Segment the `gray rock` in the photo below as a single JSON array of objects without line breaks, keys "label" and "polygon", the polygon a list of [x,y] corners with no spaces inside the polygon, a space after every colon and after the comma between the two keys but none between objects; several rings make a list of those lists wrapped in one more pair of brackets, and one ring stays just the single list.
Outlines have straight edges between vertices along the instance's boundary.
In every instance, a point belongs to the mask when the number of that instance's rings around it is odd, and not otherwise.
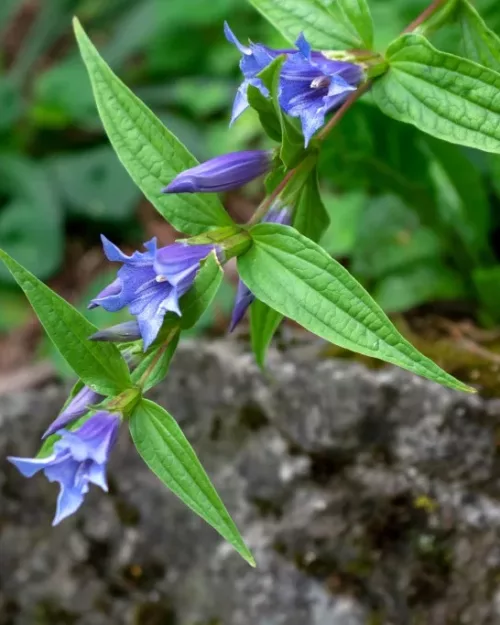
[{"label": "gray rock", "polygon": [[[261,374],[248,353],[242,353],[233,342],[182,344],[167,380],[150,394],[176,417],[201,459],[256,558],[258,569],[250,569],[216,533],[182,504],[143,465],[124,430],[109,466],[110,495],[93,489],[81,510],[54,530],[50,527],[58,488],[40,476],[27,481],[3,460],[0,475],[0,625],[99,625],[103,624],[182,625],[492,625],[500,623],[500,478],[498,446],[500,403],[453,392],[394,368],[371,371],[347,361],[320,361],[302,353],[272,354],[268,373]],[[54,385],[0,399],[0,456],[35,454],[39,437],[64,402],[66,390]]]}]

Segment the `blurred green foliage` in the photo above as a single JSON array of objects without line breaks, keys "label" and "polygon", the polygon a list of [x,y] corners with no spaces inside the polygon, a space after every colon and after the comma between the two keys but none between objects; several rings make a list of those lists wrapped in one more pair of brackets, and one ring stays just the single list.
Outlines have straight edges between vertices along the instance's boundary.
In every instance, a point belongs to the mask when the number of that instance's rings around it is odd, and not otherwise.
[{"label": "blurred green foliage", "polygon": [[[137,244],[143,237],[136,217],[141,196],[107,143],[98,118],[86,72],[78,56],[70,25],[73,14],[78,16],[110,65],[200,160],[227,151],[268,144],[254,113],[248,112],[228,131],[231,103],[239,82],[238,53],[223,37],[222,24],[226,19],[239,37],[281,47],[282,37],[247,3],[241,0],[48,0],[35,3],[19,0],[0,1],[0,246],[43,280],[52,278],[63,268],[67,236],[84,240],[84,245],[95,245],[100,230],[117,240]],[[473,152],[426,137],[413,128],[390,120],[371,105],[369,96],[353,108],[329,138],[321,160],[320,177],[332,223],[322,242],[331,254],[344,260],[388,312],[399,312],[431,301],[460,300],[484,324],[500,323],[500,240],[499,236],[500,157]],[[378,50],[384,46],[429,3],[425,0],[371,0]],[[0,332],[25,319],[25,309],[6,272],[0,268]],[[456,25],[438,32],[432,41],[443,50],[457,51],[461,44],[460,29]],[[499,0],[481,0],[476,3],[491,28],[500,33]],[[222,308],[232,299],[229,291]]]}]

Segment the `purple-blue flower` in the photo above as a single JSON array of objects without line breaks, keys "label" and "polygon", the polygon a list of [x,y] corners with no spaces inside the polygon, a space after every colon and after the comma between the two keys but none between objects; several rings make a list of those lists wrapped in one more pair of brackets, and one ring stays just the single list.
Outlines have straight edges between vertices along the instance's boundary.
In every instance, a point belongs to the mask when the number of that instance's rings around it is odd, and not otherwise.
[{"label": "purple-blue flower", "polygon": [[226,21],[224,27],[224,32],[226,37],[229,42],[235,45],[242,55],[240,63],[240,68],[245,79],[238,89],[234,102],[231,119],[231,125],[248,107],[247,91],[249,85],[256,86],[265,97],[269,96],[269,92],[257,75],[275,59],[282,54],[286,54],[294,50],[276,49],[272,49],[260,44],[254,44],[250,42],[248,46],[241,44],[232,31]]},{"label": "purple-blue flower", "polygon": [[105,398],[103,396],[97,393],[85,385],[71,400],[67,406],[58,416],[48,428],[42,437],[44,439],[52,434],[53,434],[73,421],[82,416],[88,411],[90,406],[97,404]]},{"label": "purple-blue flower", "polygon": [[291,116],[300,118],[305,139],[306,148],[314,133],[323,125],[327,113],[339,107],[347,98],[351,92],[356,90],[363,77],[362,69],[357,65],[347,62],[330,60],[320,52],[311,52],[311,48],[302,33],[297,40],[296,45],[298,49],[296,53],[288,55],[281,69],[279,85],[279,104],[284,111]]},{"label": "purple-blue flower", "polygon": [[245,184],[265,173],[272,167],[272,150],[254,150],[252,151],[242,151],[221,155],[180,173],[169,185],[162,189],[162,193],[186,193],[209,192],[220,192],[243,186]]},{"label": "purple-blue flower", "polygon": [[146,252],[135,252],[130,256],[123,254],[119,248],[102,236],[102,240],[105,254],[110,261],[123,263],[117,274],[117,278],[91,301],[89,308],[100,306],[110,312],[115,312],[128,306],[130,313],[136,317],[144,344],[144,349],[148,348],[158,335],[165,315],[169,311],[180,316],[179,299],[192,285],[202,260],[216,247],[212,245],[190,245],[180,242],[157,249],[156,237],[145,243]]},{"label": "purple-blue flower", "polygon": [[116,441],[121,420],[119,415],[105,412],[97,412],[75,431],[57,430],[61,438],[55,443],[52,454],[45,458],[29,458],[9,457],[8,460],[26,477],[31,477],[42,469],[49,482],[59,482],[60,488],[53,525],[57,525],[61,521],[76,511],[82,503],[89,489],[89,484],[95,484],[107,492],[106,465],[111,450]]},{"label": "purple-blue flower", "polygon": [[[239,279],[235,301],[230,322],[229,331],[232,332],[241,320],[249,306],[254,301],[255,297],[248,287]],[[262,221],[264,222],[275,223],[285,225],[290,225],[292,214],[288,207],[272,207]]]}]

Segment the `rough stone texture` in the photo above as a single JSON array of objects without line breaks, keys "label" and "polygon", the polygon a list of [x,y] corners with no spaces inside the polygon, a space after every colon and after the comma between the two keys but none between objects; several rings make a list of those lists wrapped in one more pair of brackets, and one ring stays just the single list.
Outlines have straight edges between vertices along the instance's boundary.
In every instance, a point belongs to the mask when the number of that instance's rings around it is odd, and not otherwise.
[{"label": "rough stone texture", "polygon": [[[110,464],[110,496],[93,489],[80,512],[53,531],[51,527],[57,488],[40,476],[27,481],[3,460],[0,475],[0,625],[429,625],[495,625],[500,622],[500,471],[498,447],[500,403],[453,392],[391,367],[375,372],[345,361],[319,361],[300,354],[272,354],[268,374],[260,374],[249,354],[242,354],[233,342],[181,346],[168,380],[151,395],[174,414],[195,448],[258,561],[258,569],[251,569],[206,525],[178,501],[141,463],[125,430]],[[33,455],[39,437],[64,401],[64,390],[54,385],[43,389],[0,398],[0,455]]]}]

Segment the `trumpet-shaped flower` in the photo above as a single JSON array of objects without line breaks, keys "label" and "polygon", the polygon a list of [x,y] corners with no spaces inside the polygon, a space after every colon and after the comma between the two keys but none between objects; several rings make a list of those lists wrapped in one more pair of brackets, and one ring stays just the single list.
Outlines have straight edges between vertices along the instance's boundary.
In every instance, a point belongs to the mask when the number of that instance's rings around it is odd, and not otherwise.
[{"label": "trumpet-shaped flower", "polygon": [[281,69],[279,85],[279,104],[284,111],[291,116],[300,118],[305,139],[306,147],[314,134],[324,123],[326,114],[340,106],[357,87],[363,78],[362,69],[357,65],[349,62],[330,60],[320,52],[312,52],[310,46],[303,35],[300,35],[296,43],[298,49],[296,53],[288,55]]},{"label": "trumpet-shaped flower", "polygon": [[61,521],[75,512],[82,503],[92,483],[107,491],[106,467],[110,452],[116,441],[121,420],[119,415],[99,411],[73,432],[62,429],[56,432],[62,437],[54,445],[52,454],[45,458],[31,458],[9,457],[8,460],[26,477],[31,477],[41,470],[50,482],[58,481],[60,488],[53,525],[57,525]]},{"label": "trumpet-shaped flower", "polygon": [[181,316],[179,305],[179,299],[192,285],[202,261],[216,247],[212,245],[190,245],[179,242],[157,249],[155,237],[145,244],[146,252],[135,252],[130,256],[123,254],[120,249],[103,236],[102,240],[105,254],[110,261],[121,262],[122,266],[117,273],[117,278],[91,301],[89,308],[100,306],[110,312],[115,312],[128,306],[130,313],[136,317],[144,345],[144,350],[148,348],[158,335],[165,315],[169,311]]},{"label": "trumpet-shaped flower", "polygon": [[224,25],[225,36],[229,42],[235,45],[242,55],[240,63],[240,68],[245,79],[238,89],[234,102],[231,119],[231,125],[248,107],[247,90],[250,85],[258,88],[265,97],[269,96],[269,91],[257,75],[275,59],[282,54],[286,54],[294,50],[276,49],[272,49],[260,44],[255,44],[251,43],[247,46],[240,43],[226,22]]}]

